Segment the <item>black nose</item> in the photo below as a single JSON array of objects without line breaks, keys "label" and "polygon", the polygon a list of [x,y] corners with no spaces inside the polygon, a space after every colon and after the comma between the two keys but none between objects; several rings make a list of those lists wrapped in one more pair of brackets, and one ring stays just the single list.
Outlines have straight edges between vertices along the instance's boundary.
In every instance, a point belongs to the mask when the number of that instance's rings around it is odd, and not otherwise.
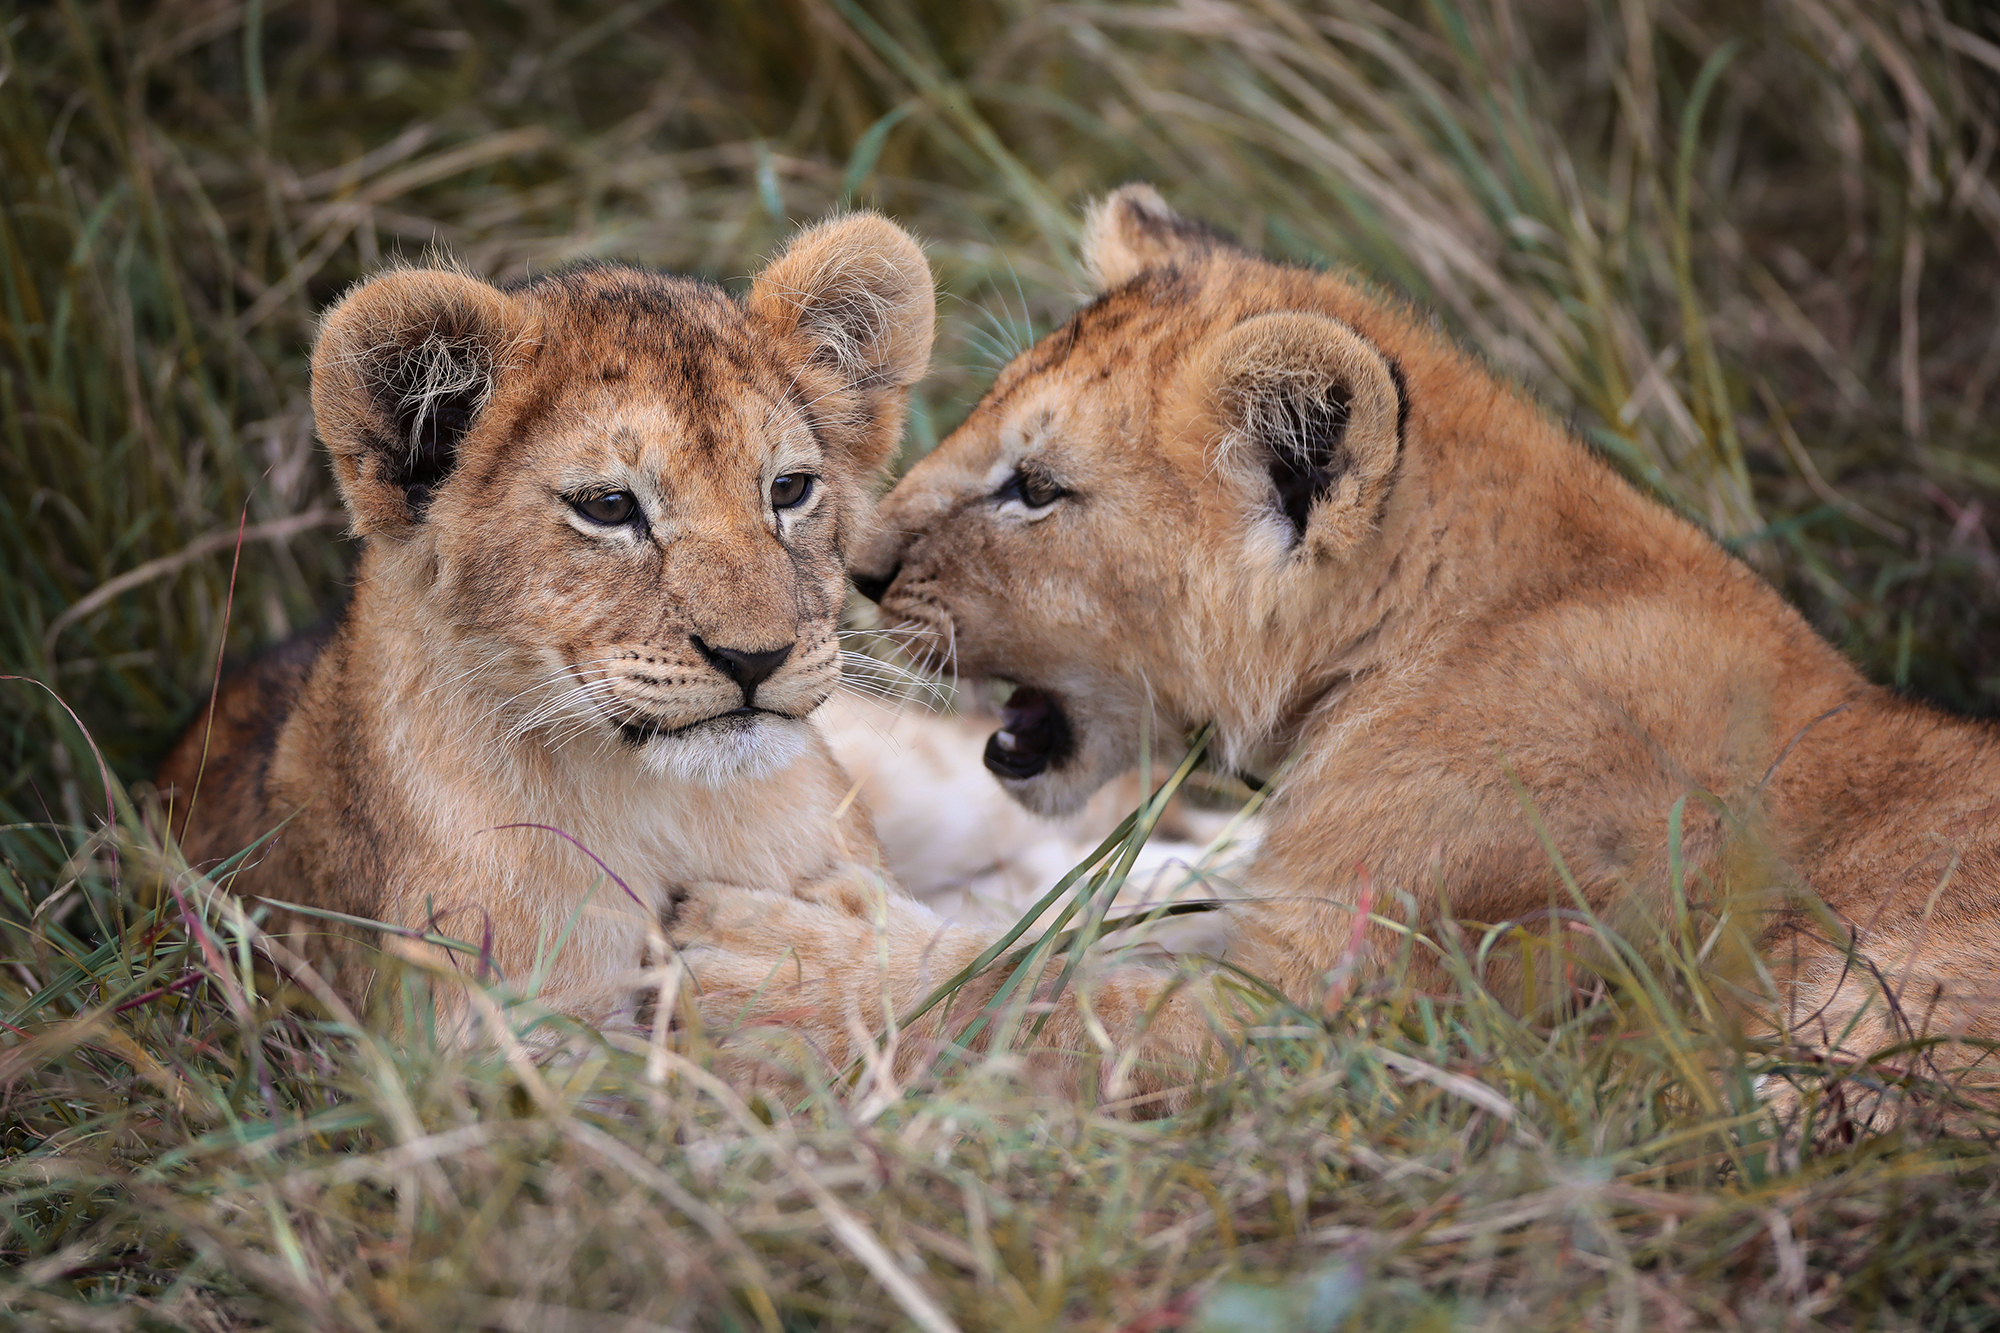
[{"label": "black nose", "polygon": [[766,651],[750,651],[710,646],[698,636],[690,635],[690,641],[716,669],[740,686],[748,703],[757,688],[786,660],[793,645]]},{"label": "black nose", "polygon": [[887,574],[879,578],[856,572],[851,573],[852,580],[857,590],[870,601],[879,603],[883,595],[899,573],[900,565],[891,567]]}]

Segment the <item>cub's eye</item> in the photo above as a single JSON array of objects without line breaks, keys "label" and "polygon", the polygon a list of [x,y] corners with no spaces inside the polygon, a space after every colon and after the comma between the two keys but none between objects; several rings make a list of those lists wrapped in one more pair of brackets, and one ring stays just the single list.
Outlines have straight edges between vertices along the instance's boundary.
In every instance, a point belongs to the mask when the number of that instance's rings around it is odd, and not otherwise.
[{"label": "cub's eye", "polygon": [[995,493],[993,498],[998,501],[1019,500],[1030,509],[1043,509],[1070,493],[1041,472],[1029,470],[1017,470]]},{"label": "cub's eye", "polygon": [[628,523],[637,515],[639,507],[635,497],[630,492],[613,491],[593,496],[570,499],[572,507],[590,522],[604,526],[618,526]]},{"label": "cub's eye", "polygon": [[811,493],[815,478],[809,474],[783,474],[772,481],[770,492],[770,501],[774,510],[795,508],[804,503]]}]

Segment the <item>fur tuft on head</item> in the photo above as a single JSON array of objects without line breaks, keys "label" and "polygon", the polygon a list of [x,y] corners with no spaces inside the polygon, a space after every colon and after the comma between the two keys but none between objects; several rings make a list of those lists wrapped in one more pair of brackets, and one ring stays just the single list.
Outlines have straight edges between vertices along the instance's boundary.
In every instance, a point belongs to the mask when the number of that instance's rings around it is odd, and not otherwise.
[{"label": "fur tuft on head", "polygon": [[1135,182],[1122,187],[1094,203],[1086,212],[1081,253],[1085,269],[1095,289],[1101,293],[1120,286],[1147,270],[1177,266],[1232,242],[1214,228],[1176,213],[1152,186]]},{"label": "fur tuft on head", "polygon": [[859,399],[852,411],[827,423],[834,442],[861,473],[884,464],[899,440],[908,390],[927,371],[934,334],[935,296],[930,270],[920,247],[905,231],[876,213],[860,212],[833,218],[801,231],[754,281],[747,305],[784,337],[802,338],[811,349],[811,360],[837,375]]},{"label": "fur tuft on head", "polygon": [[338,480],[358,533],[400,538],[416,532],[436,491],[457,463],[460,445],[489,399],[499,376],[534,354],[534,321],[520,302],[453,267],[394,270],[357,285],[323,317],[313,355],[312,396],[316,426],[332,457]]}]

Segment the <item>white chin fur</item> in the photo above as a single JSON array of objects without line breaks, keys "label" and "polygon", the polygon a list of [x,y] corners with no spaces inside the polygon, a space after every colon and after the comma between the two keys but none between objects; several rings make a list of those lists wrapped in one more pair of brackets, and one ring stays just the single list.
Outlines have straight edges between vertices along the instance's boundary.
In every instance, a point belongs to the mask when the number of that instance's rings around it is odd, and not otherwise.
[{"label": "white chin fur", "polygon": [[638,751],[643,769],[656,776],[709,789],[719,789],[734,783],[761,780],[787,768],[809,749],[809,724],[792,719],[760,715],[752,725],[721,728],[702,727],[680,735],[659,735],[645,741]]}]

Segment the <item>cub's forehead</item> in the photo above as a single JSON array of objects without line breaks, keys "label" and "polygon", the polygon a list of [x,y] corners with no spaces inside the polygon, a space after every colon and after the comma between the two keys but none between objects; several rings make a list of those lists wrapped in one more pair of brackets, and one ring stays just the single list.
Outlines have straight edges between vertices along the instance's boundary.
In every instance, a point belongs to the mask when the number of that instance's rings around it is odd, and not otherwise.
[{"label": "cub's forehead", "polygon": [[624,383],[696,398],[723,386],[770,383],[782,386],[792,377],[795,352],[752,316],[726,291],[702,280],[617,266],[568,269],[535,280],[519,290],[535,309],[539,326],[539,358],[582,382]]},{"label": "cub's forehead", "polygon": [[570,269],[538,279],[517,291],[535,307],[538,325],[535,413],[547,427],[590,436],[607,457],[636,463],[641,453],[662,448],[710,453],[736,448],[811,441],[812,430],[799,382],[798,350],[785,345],[723,289],[695,279],[615,266]]},{"label": "cub's forehead", "polygon": [[1200,275],[1176,269],[1147,272],[1093,300],[1007,366],[973,413],[985,426],[974,433],[984,446],[1007,454],[1104,418],[1131,419],[1150,415],[1151,408],[1176,375],[1187,352],[1203,340],[1213,322],[1201,298]]}]

